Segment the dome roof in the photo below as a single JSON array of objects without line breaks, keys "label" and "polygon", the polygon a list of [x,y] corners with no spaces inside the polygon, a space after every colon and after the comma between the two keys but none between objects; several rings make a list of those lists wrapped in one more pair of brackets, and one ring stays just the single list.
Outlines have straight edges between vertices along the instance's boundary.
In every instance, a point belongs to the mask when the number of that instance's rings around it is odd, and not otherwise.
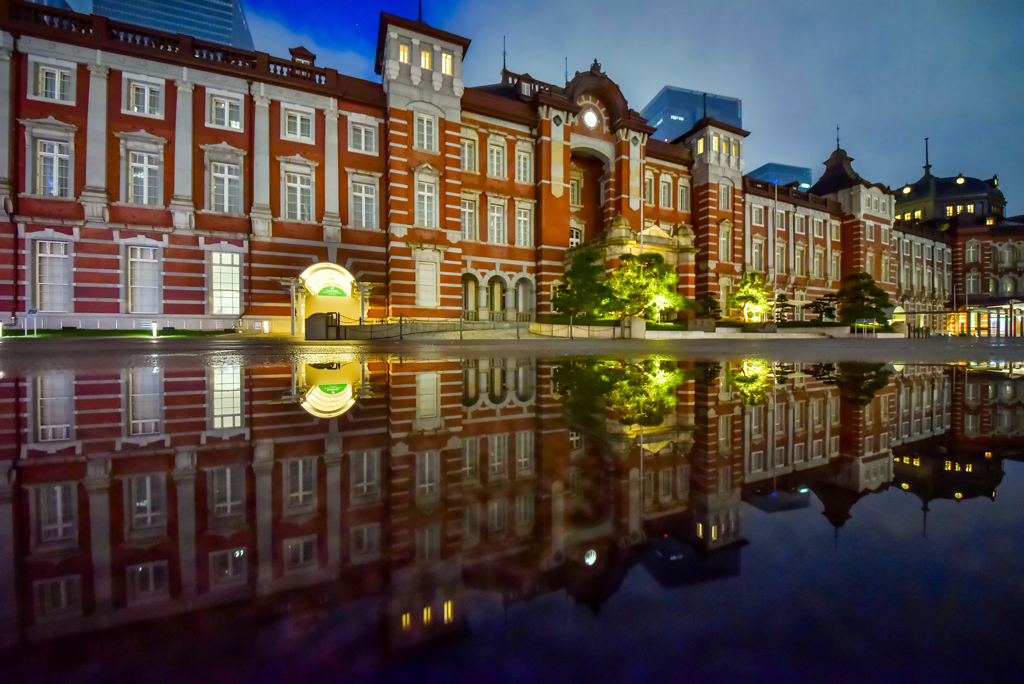
[{"label": "dome roof", "polygon": [[929,198],[952,198],[974,196],[989,196],[998,202],[1005,201],[1001,192],[996,186],[997,182],[997,177],[987,180],[964,176],[938,177],[927,173],[916,182],[897,189],[895,195],[898,203],[909,202]]}]

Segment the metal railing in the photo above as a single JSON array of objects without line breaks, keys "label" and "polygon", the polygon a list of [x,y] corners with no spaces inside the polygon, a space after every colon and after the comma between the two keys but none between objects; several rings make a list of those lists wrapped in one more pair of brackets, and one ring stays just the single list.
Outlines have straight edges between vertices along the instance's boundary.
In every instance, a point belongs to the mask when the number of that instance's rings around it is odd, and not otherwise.
[{"label": "metal railing", "polygon": [[469,321],[462,318],[447,320],[423,320],[400,317],[387,321],[362,325],[347,325],[327,326],[327,341],[391,339],[426,334],[457,333],[462,340],[464,334],[470,332],[496,330],[515,330],[517,338],[521,336],[523,329],[528,330],[528,318],[526,323],[518,321]]}]

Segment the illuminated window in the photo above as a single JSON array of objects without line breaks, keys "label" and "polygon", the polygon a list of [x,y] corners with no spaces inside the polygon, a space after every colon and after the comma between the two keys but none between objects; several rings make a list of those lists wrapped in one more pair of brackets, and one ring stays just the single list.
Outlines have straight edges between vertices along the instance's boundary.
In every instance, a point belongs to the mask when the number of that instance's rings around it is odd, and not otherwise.
[{"label": "illuminated window", "polygon": [[428,50],[421,50],[421,68],[426,69],[431,69],[431,52]]},{"label": "illuminated window", "polygon": [[698,523],[697,526],[697,535],[699,538],[703,538],[703,527],[702,523]]},{"label": "illuminated window", "polygon": [[428,606],[423,609],[423,624],[428,626],[431,622],[431,607]]},{"label": "illuminated window", "polygon": [[962,493],[958,492],[954,495],[957,500],[960,500],[962,497]]},{"label": "illuminated window", "polygon": [[986,225],[994,225],[994,219],[987,219],[986,221]]},{"label": "illuminated window", "polygon": [[703,154],[704,150],[704,140],[705,139],[701,138],[697,140],[697,153],[699,154]]},{"label": "illuminated window", "polygon": [[711,536],[712,540],[717,540],[718,538],[718,526],[716,525],[712,525],[711,532]]},{"label": "illuminated window", "polygon": [[944,468],[944,470],[949,471],[952,467],[952,463],[949,461],[945,461]]},{"label": "illuminated window", "polygon": [[963,205],[957,205],[956,209],[956,213],[959,214],[963,213],[963,209],[964,209]]},{"label": "illuminated window", "polygon": [[406,45],[401,45],[399,48],[399,61],[403,63],[409,63],[410,59],[409,47]]},{"label": "illuminated window", "polygon": [[719,138],[716,134],[712,139],[712,147],[713,151],[718,152],[720,148],[719,145]]},{"label": "illuminated window", "polygon": [[963,177],[958,177],[956,181],[957,184],[964,184],[965,180]]},{"label": "illuminated window", "polygon": [[959,463],[955,463],[954,465],[954,469],[956,472],[960,472],[961,470],[961,466]]},{"label": "illuminated window", "polygon": [[913,465],[916,466],[920,466],[920,459],[918,458],[914,458],[913,461]]},{"label": "illuminated window", "polygon": [[985,452],[985,458],[991,458],[992,456],[992,452]]},{"label": "illuminated window", "polygon": [[402,616],[402,626],[403,630],[409,629],[411,625],[411,617],[409,613],[404,613]]},{"label": "illuminated window", "polygon": [[950,205],[946,207],[946,216],[948,217],[953,216],[953,213],[954,207]]},{"label": "illuminated window", "polygon": [[452,601],[449,600],[444,603],[444,620],[445,624],[450,624],[453,620],[453,608]]},{"label": "illuminated window", "polygon": [[912,213],[908,212],[904,215],[904,219],[909,221],[911,218],[911,214]]},{"label": "illuminated window", "polygon": [[905,483],[904,483],[900,486],[905,490],[909,490],[909,484]]},{"label": "illuminated window", "polygon": [[922,217],[922,210],[916,210],[914,213],[914,218],[917,219],[921,219]]},{"label": "illuminated window", "polygon": [[968,472],[972,472],[972,463],[971,465],[970,463],[965,465],[965,471]]},{"label": "illuminated window", "polygon": [[969,204],[966,208],[968,213],[974,213],[975,211],[975,205],[973,204]]},{"label": "illuminated window", "polygon": [[733,140],[732,143],[732,155],[735,156],[739,156],[739,143],[737,140]]},{"label": "illuminated window", "polygon": [[446,75],[452,75],[452,71],[453,59],[452,55],[448,53],[442,53],[442,73]]}]

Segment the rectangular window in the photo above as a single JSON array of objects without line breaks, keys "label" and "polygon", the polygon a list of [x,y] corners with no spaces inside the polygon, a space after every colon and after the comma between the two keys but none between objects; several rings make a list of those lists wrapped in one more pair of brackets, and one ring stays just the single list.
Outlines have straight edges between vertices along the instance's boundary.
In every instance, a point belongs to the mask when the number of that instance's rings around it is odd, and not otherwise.
[{"label": "rectangular window", "polygon": [[866,255],[866,272],[873,277],[875,276],[875,257],[874,252],[868,251]]},{"label": "rectangular window", "polygon": [[420,67],[423,69],[431,69],[431,63],[432,55],[430,50],[425,49],[421,51]]},{"label": "rectangular window", "polygon": [[242,390],[240,369],[229,366],[219,366],[213,368],[211,372],[213,405],[212,409],[213,429],[229,429],[241,427],[241,400]]},{"label": "rectangular window", "polygon": [[474,481],[479,479],[479,440],[476,438],[462,438],[462,455],[461,472],[464,480]]},{"label": "rectangular window", "polygon": [[353,123],[351,127],[351,149],[368,154],[377,154],[377,127],[374,125],[365,125]]},{"label": "rectangular window", "polygon": [[350,469],[351,481],[351,496],[354,501],[374,500],[379,496],[380,490],[380,455],[378,451],[373,450],[369,451],[359,451],[352,454]]},{"label": "rectangular window", "polygon": [[153,314],[158,313],[159,305],[159,262],[157,249],[152,247],[130,246],[128,250],[128,305],[130,313],[139,314]]},{"label": "rectangular window", "polygon": [[574,178],[570,180],[569,190],[570,206],[582,206],[582,199],[581,194],[582,180],[580,179]]},{"label": "rectangular window", "polygon": [[429,451],[416,454],[416,494],[418,499],[437,497],[439,490],[439,480],[440,470],[439,461],[440,451]]},{"label": "rectangular window", "polygon": [[285,490],[286,494],[285,509],[306,508],[315,505],[316,467],[316,458],[302,458],[290,459],[286,461],[285,474]]},{"label": "rectangular window", "polygon": [[377,215],[376,200],[376,186],[366,183],[352,182],[353,226],[359,228],[375,228]]},{"label": "rectangular window", "polygon": [[720,416],[718,422],[718,442],[720,449],[726,449],[731,448],[732,416]]},{"label": "rectangular window", "polygon": [[232,214],[241,214],[241,179],[240,168],[239,164],[213,163],[211,167],[211,200],[213,212]]},{"label": "rectangular window", "polygon": [[462,139],[460,143],[460,169],[464,172],[477,173],[477,161],[476,142],[471,139]]},{"label": "rectangular window", "polygon": [[532,154],[528,151],[518,150],[516,153],[516,181],[520,183],[533,183]]},{"label": "rectangular window", "polygon": [[424,227],[432,228],[436,227],[436,184],[431,181],[419,181],[417,184],[417,225]]},{"label": "rectangular window", "polygon": [[814,219],[813,224],[813,236],[816,238],[824,238],[824,222],[820,219]]},{"label": "rectangular window", "polygon": [[211,275],[211,307],[213,315],[237,315],[240,311],[241,289],[241,273],[240,254],[232,252],[213,252],[211,256],[212,260]]},{"label": "rectangular window", "polygon": [[372,523],[351,528],[350,552],[353,559],[373,555],[380,552],[380,523]]},{"label": "rectangular window", "polygon": [[135,603],[163,598],[168,595],[168,561],[159,561],[128,567],[126,571],[129,603]]},{"label": "rectangular window", "polygon": [[719,196],[719,209],[725,211],[731,211],[733,208],[733,186],[724,183],[719,184],[720,191]]},{"label": "rectangular window", "polygon": [[660,183],[660,191],[659,198],[660,206],[663,208],[672,209],[672,183],[670,179],[663,179]]},{"label": "rectangular window", "polygon": [[415,124],[415,147],[422,150],[431,151],[435,151],[435,129],[436,123],[435,118],[431,115],[417,112]]},{"label": "rectangular window", "polygon": [[217,518],[223,518],[241,516],[244,512],[246,484],[243,465],[237,465],[215,468],[209,471],[213,509],[213,515]]},{"label": "rectangular window", "polygon": [[800,215],[794,216],[794,225],[796,234],[802,235],[806,233],[805,221],[805,217]]},{"label": "rectangular window", "polygon": [[881,236],[881,240],[882,244],[889,244],[890,240],[890,233],[889,228],[885,226],[881,226],[880,229]]},{"label": "rectangular window", "polygon": [[438,377],[437,372],[424,372],[416,375],[416,417],[423,419],[435,418],[439,416]]},{"label": "rectangular window", "polygon": [[704,144],[704,138],[702,137],[697,140],[697,154],[703,154],[705,145]]},{"label": "rectangular window", "polygon": [[736,157],[740,156],[740,140],[732,140],[732,156]]},{"label": "rectangular window", "polygon": [[448,53],[442,53],[442,74],[451,76],[453,72],[453,58],[452,54]]},{"label": "rectangular window", "polygon": [[211,114],[210,124],[216,127],[225,128],[235,130],[242,130],[242,123],[241,104],[238,100],[217,96],[211,96],[210,110]]},{"label": "rectangular window", "polygon": [[719,237],[719,260],[723,262],[732,262],[732,251],[731,230],[727,229],[721,229]]},{"label": "rectangular window", "polygon": [[654,180],[652,175],[645,178],[644,195],[644,203],[649,206],[654,206]]},{"label": "rectangular window", "polygon": [[784,273],[786,269],[786,248],[784,244],[777,244],[775,258],[776,261],[775,266],[776,270],[780,273]]},{"label": "rectangular window", "polygon": [[875,232],[874,229],[875,228],[874,224],[868,223],[865,226],[865,237],[867,241],[874,241]]},{"label": "rectangular window", "polygon": [[130,478],[130,519],[132,531],[146,531],[162,529],[166,526],[166,489],[163,475],[143,475]]},{"label": "rectangular window", "polygon": [[679,184],[679,198],[678,209],[681,211],[690,211],[690,189],[688,185]]},{"label": "rectangular window", "polygon": [[58,101],[70,102],[72,98],[71,88],[72,84],[72,74],[70,70],[48,65],[36,64],[36,86],[35,93],[36,97]]},{"label": "rectangular window", "polygon": [[476,240],[477,230],[476,207],[476,201],[472,199],[461,199],[461,239],[466,240]]},{"label": "rectangular window", "polygon": [[129,105],[130,111],[140,114],[144,114],[152,116],[159,116],[161,113],[161,88],[157,85],[130,81],[128,85]]},{"label": "rectangular window", "polygon": [[[307,141],[312,141],[313,137],[313,132],[312,116],[308,113],[295,110],[284,109],[285,127],[285,136],[294,140]],[[355,147],[355,142],[359,135],[353,135],[353,149],[361,150],[361,147]],[[358,128],[354,126],[353,129]]]},{"label": "rectangular window", "polygon": [[820,252],[815,251],[813,258],[813,277],[818,278],[824,278],[824,255]]},{"label": "rectangular window", "polygon": [[40,195],[58,197],[69,197],[70,191],[69,184],[70,162],[69,145],[65,143],[43,140],[36,140],[36,147],[37,152],[35,194]]},{"label": "rectangular window", "polygon": [[503,145],[499,144],[492,144],[488,146],[488,176],[496,178],[506,178],[505,157],[505,149]]},{"label": "rectangular window", "polygon": [[131,370],[128,379],[128,433],[133,436],[158,434],[160,430],[160,413],[162,393],[161,380],[161,375],[148,368],[140,368]]},{"label": "rectangular window", "polygon": [[410,61],[410,55],[409,46],[405,45],[399,45],[399,62],[408,64]]},{"label": "rectangular window", "polygon": [[488,473],[490,481],[504,479],[507,475],[508,443],[508,434],[493,434],[488,437]]},{"label": "rectangular window", "polygon": [[245,548],[235,548],[209,553],[210,578],[211,584],[216,587],[245,584],[247,575]]},{"label": "rectangular window", "polygon": [[80,575],[69,576],[38,581],[34,583],[36,607],[36,613],[39,618],[50,618],[65,615],[77,614],[81,612],[81,588]]},{"label": "rectangular window", "polygon": [[38,530],[37,537],[39,542],[43,544],[71,540],[75,538],[77,534],[76,522],[77,518],[76,483],[62,483],[60,484],[50,484],[40,487],[36,491],[37,496]]},{"label": "rectangular window", "polygon": [[71,438],[72,402],[72,381],[69,376],[52,374],[38,377],[36,383],[37,404],[37,440],[41,442],[66,440]]},{"label": "rectangular window", "polygon": [[570,249],[578,246],[582,244],[583,238],[583,234],[581,230],[575,228],[571,228],[569,238],[569,245]]},{"label": "rectangular window", "polygon": [[488,502],[488,530],[491,535],[496,536],[504,534],[507,529],[508,505],[507,499],[493,499]]},{"label": "rectangular window", "polygon": [[286,194],[286,207],[285,218],[294,221],[312,221],[312,176],[305,174],[287,172],[285,176]]},{"label": "rectangular window", "polygon": [[437,306],[438,302],[438,264],[431,261],[416,261],[416,305],[422,307],[430,307]]},{"label": "rectangular window", "polygon": [[764,246],[763,242],[757,241],[752,244],[752,266],[754,271],[760,272],[764,272]]},{"label": "rectangular window", "polygon": [[516,209],[516,246],[523,247],[528,247],[532,246],[532,212],[530,208],[526,207],[521,207]]},{"label": "rectangular window", "polygon": [[806,261],[804,248],[798,247],[795,253],[795,259],[794,270],[795,274],[799,276],[806,275]]},{"label": "rectangular window", "polygon": [[831,236],[832,240],[841,240],[841,228],[839,223],[831,223]]},{"label": "rectangular window", "polygon": [[507,232],[505,222],[505,206],[498,204],[491,204],[488,210],[488,242],[501,245],[506,244],[507,240]]},{"label": "rectangular window", "polygon": [[757,205],[752,205],[752,224],[755,226],[764,226],[764,207]]},{"label": "rectangular window", "polygon": [[516,433],[516,470],[518,475],[532,475],[534,466],[533,464],[534,456],[534,436],[533,432],[527,431],[521,431]]},{"label": "rectangular window", "polygon": [[317,539],[316,535],[310,535],[305,537],[288,539],[284,540],[284,555],[286,571],[293,572],[318,567],[318,562],[316,544]]},{"label": "rectangular window", "polygon": [[36,294],[35,299],[36,308],[41,312],[68,312],[69,266],[68,243],[47,241],[35,241],[36,260],[35,265]]},{"label": "rectangular window", "polygon": [[134,204],[157,205],[159,201],[159,183],[160,167],[158,155],[135,152],[129,152],[129,182],[128,186],[129,194],[128,201]]},{"label": "rectangular window", "polygon": [[837,254],[833,254],[832,257],[830,278],[833,280],[841,280],[841,256]]},{"label": "rectangular window", "polygon": [[719,136],[715,135],[712,138],[712,149],[714,152],[718,152],[720,148]]}]

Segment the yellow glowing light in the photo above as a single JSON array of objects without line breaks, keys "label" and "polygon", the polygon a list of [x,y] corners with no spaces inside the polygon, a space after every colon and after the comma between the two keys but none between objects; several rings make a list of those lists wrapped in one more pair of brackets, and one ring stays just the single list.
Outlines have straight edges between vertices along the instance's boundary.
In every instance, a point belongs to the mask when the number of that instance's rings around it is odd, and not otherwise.
[{"label": "yellow glowing light", "polygon": [[300,402],[303,409],[312,415],[321,418],[331,418],[336,417],[348,411],[354,404],[356,399],[353,394],[353,385],[336,384],[334,385],[318,385],[311,388]]},{"label": "yellow glowing light", "polygon": [[912,191],[911,190],[910,186],[907,186],[903,188],[903,192],[904,194],[908,194]]},{"label": "yellow glowing light", "polygon": [[962,494],[959,492],[958,492],[954,495],[957,500],[963,499],[962,498]]},{"label": "yellow glowing light", "polygon": [[444,620],[445,624],[451,623],[453,620],[453,605],[451,600],[444,602]]},{"label": "yellow glowing light", "polygon": [[959,184],[963,184],[965,181],[966,180],[962,177],[958,177],[956,181],[958,185]]},{"label": "yellow glowing light", "polygon": [[310,294],[317,296],[322,295],[348,297],[352,296],[352,291],[355,279],[349,271],[342,267],[329,262],[321,262],[308,267],[299,277],[303,285]]},{"label": "yellow glowing light", "polygon": [[909,485],[908,483],[904,483],[900,486],[905,490],[909,490]]},{"label": "yellow glowing light", "polygon": [[404,613],[402,616],[402,629],[409,629],[411,625],[411,617],[409,613]]},{"label": "yellow glowing light", "polygon": [[992,456],[992,452],[985,452],[985,458],[991,458]]},{"label": "yellow glowing light", "polygon": [[431,622],[431,607],[428,606],[423,609],[423,624],[428,626]]}]

